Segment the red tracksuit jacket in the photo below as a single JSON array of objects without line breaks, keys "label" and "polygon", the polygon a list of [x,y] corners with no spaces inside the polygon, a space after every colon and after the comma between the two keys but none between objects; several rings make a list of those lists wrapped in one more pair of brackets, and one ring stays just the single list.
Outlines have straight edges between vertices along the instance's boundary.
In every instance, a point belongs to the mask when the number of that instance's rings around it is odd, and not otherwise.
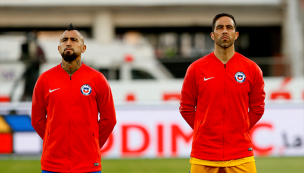
[{"label": "red tracksuit jacket", "polygon": [[251,156],[253,156],[252,145],[251,139],[248,131],[254,126],[261,117],[264,112],[264,102],[265,96],[264,87],[264,83],[261,70],[255,63],[237,52],[225,65],[212,53],[196,61],[189,66],[184,81],[181,93],[180,110],[183,117],[194,130],[191,157],[206,160],[223,161],[236,159]]},{"label": "red tracksuit jacket", "polygon": [[[112,95],[110,87],[104,76],[99,72],[91,68],[84,64],[70,77],[68,73],[61,68],[61,63],[53,68],[43,73],[38,79],[34,89],[32,104],[32,125],[39,135],[43,140],[43,149],[41,161],[41,166],[42,170],[57,172],[93,172],[101,170],[101,157],[100,150],[106,141],[113,129],[116,123],[116,118]],[[98,122],[98,113],[100,113],[100,119]]]}]

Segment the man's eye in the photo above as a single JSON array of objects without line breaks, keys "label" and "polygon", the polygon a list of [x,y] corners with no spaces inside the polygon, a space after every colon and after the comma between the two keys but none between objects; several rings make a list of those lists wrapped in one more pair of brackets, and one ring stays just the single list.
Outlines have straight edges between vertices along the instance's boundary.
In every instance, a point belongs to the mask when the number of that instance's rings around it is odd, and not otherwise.
[{"label": "man's eye", "polygon": [[217,29],[222,29],[222,26],[218,26]]}]

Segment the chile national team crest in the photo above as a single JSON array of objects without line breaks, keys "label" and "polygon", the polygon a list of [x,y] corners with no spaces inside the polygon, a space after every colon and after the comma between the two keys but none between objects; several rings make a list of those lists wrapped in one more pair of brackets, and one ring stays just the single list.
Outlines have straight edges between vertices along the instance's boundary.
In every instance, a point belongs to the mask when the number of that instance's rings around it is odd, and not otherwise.
[{"label": "chile national team crest", "polygon": [[86,96],[90,94],[92,90],[93,89],[89,86],[91,85],[85,84],[81,87],[81,89],[80,90],[82,94]]},{"label": "chile national team crest", "polygon": [[239,83],[243,83],[245,81],[246,77],[246,75],[242,72],[237,72],[235,75],[235,80]]}]

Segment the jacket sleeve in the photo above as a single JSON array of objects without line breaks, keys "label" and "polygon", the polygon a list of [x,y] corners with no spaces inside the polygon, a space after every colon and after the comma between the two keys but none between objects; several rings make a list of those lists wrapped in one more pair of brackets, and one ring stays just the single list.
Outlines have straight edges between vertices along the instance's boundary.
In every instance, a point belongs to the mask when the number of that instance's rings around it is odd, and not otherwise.
[{"label": "jacket sleeve", "polygon": [[46,123],[47,119],[46,117],[47,113],[46,108],[46,104],[44,98],[44,86],[42,78],[42,76],[40,76],[35,85],[32,100],[32,106],[31,117],[32,125],[33,127],[41,138],[44,139],[44,136],[46,128]]},{"label": "jacket sleeve", "polygon": [[194,126],[195,116],[197,101],[198,93],[196,88],[195,75],[193,67],[193,65],[190,65],[187,70],[183,84],[181,92],[181,98],[179,110],[181,114],[185,120],[190,126],[193,130]]},{"label": "jacket sleeve", "polygon": [[113,130],[116,123],[116,116],[114,104],[111,90],[109,85],[107,81],[104,76],[100,76],[102,77],[100,87],[101,89],[98,96],[98,109],[100,114],[99,127],[99,143],[100,149],[101,149],[107,140],[109,136]]},{"label": "jacket sleeve", "polygon": [[249,95],[249,117],[250,125],[249,130],[259,121],[262,116],[264,112],[265,104],[265,97],[266,95],[264,90],[264,86],[265,86],[263,78],[263,74],[260,68],[255,64],[252,70],[254,71],[254,78]]}]

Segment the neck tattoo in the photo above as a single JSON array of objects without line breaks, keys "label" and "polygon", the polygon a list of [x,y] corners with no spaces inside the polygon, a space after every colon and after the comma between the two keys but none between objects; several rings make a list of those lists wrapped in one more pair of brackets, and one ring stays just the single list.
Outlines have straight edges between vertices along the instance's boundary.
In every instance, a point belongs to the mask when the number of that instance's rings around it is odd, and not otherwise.
[{"label": "neck tattoo", "polygon": [[79,59],[75,59],[77,60],[71,62],[67,62],[63,61],[62,66],[63,69],[71,76],[76,71],[80,68],[81,64],[80,60]]}]

